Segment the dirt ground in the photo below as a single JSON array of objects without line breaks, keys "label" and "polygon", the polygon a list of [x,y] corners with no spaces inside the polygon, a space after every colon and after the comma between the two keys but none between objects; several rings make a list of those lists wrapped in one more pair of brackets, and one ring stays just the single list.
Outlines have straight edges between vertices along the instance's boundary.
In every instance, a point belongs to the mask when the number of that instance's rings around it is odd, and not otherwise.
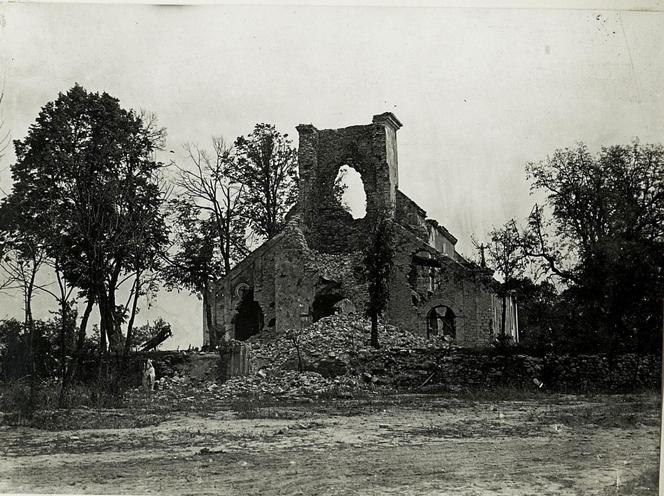
[{"label": "dirt ground", "polygon": [[[400,395],[359,399],[291,402],[239,401],[206,412],[192,408],[168,415],[160,424],[138,428],[88,429],[57,431],[2,425],[0,432],[0,492],[22,493],[245,494],[276,495],[418,494],[495,495],[658,494],[655,485],[644,473],[655,473],[659,455],[660,397],[654,393],[627,395],[543,395],[514,400],[427,395]],[[145,414],[138,412],[76,410],[70,418],[96,417],[100,425],[110,425],[109,419]]]}]

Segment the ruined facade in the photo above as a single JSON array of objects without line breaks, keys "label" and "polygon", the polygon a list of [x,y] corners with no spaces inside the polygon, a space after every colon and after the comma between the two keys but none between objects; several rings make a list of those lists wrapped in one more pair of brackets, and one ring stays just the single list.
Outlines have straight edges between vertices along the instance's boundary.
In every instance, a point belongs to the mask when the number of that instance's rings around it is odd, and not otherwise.
[{"label": "ruined facade", "polygon": [[[482,346],[488,344],[499,328],[496,320],[498,300],[492,292],[492,272],[467,261],[455,250],[457,239],[437,221],[427,218],[425,211],[398,189],[397,131],[402,125],[392,113],[374,116],[372,123],[338,129],[319,130],[311,124],[298,126],[299,138],[298,160],[300,183],[298,203],[289,216],[285,229],[250,254],[217,284],[212,298],[212,321],[208,327],[219,337],[245,339],[259,331],[298,329],[324,316],[340,312],[365,312],[367,296],[360,269],[363,247],[378,215],[387,215],[395,220],[396,248],[390,283],[390,301],[384,317],[390,323],[432,339],[447,339],[463,346]],[[339,169],[345,165],[354,169],[361,175],[366,197],[366,216],[361,219],[353,219],[334,196],[333,188]]]}]

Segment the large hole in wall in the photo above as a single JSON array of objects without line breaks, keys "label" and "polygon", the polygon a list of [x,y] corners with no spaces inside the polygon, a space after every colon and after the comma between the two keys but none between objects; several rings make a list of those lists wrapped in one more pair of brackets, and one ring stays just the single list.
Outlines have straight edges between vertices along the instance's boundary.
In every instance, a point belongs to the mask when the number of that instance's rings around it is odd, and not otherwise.
[{"label": "large hole in wall", "polygon": [[335,195],[340,201],[345,210],[349,212],[354,219],[361,219],[365,217],[366,213],[366,195],[363,182],[360,174],[354,169],[344,164],[339,170],[334,185],[335,191]]},{"label": "large hole in wall", "polygon": [[334,315],[336,310],[335,305],[338,302],[343,299],[340,282],[328,280],[322,277],[320,277],[317,284],[317,290],[311,308],[312,321],[315,322],[324,317]]},{"label": "large hole in wall", "polygon": [[334,315],[336,310],[334,305],[341,300],[342,296],[339,294],[317,294],[312,305],[312,320],[315,322],[324,317]]},{"label": "large hole in wall", "polygon": [[262,310],[260,306],[254,299],[253,288],[245,291],[241,301],[237,308],[237,314],[234,320],[235,339],[241,340],[245,340],[261,331],[264,325],[264,318]]}]

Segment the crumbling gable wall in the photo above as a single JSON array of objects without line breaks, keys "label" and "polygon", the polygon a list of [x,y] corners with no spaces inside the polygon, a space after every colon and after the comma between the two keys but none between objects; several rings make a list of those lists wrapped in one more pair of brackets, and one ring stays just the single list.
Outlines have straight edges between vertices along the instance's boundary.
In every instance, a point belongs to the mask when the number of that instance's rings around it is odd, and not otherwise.
[{"label": "crumbling gable wall", "polygon": [[267,328],[276,321],[276,282],[274,276],[275,259],[283,239],[281,234],[262,245],[250,254],[232,270],[228,276],[221,279],[216,284],[210,298],[213,309],[211,332],[215,332],[219,338],[236,338],[235,327],[238,311],[243,300],[249,298],[259,306],[262,314],[262,328]]},{"label": "crumbling gable wall", "polygon": [[[298,160],[300,181],[299,208],[302,218],[302,228],[310,248],[327,253],[351,252],[360,249],[367,229],[383,211],[393,216],[398,184],[398,170],[396,140],[396,131],[402,126],[393,114],[386,113],[374,116],[372,124],[336,129],[319,130],[310,124],[298,126],[299,138]],[[365,218],[355,220],[342,207],[334,197],[334,183],[339,170],[345,164],[359,173],[363,181],[367,205]]]},{"label": "crumbling gable wall", "polygon": [[411,199],[398,189],[396,195],[396,202],[395,221],[402,226],[403,226],[423,241],[427,241],[429,237],[426,221],[426,211],[419,206]]},{"label": "crumbling gable wall", "polygon": [[357,252],[345,254],[326,254],[310,249],[300,228],[300,219],[298,215],[293,215],[283,232],[257,249],[233,269],[228,277],[218,281],[213,300],[213,327],[219,336],[236,339],[241,337],[237,331],[237,319],[243,303],[243,299],[249,297],[259,306],[262,313],[262,330],[282,331],[289,329],[298,329],[307,325],[313,320],[316,298],[323,294],[326,300],[334,302],[347,298],[357,304],[364,305],[364,292],[356,276],[356,270],[359,263],[359,256]]}]

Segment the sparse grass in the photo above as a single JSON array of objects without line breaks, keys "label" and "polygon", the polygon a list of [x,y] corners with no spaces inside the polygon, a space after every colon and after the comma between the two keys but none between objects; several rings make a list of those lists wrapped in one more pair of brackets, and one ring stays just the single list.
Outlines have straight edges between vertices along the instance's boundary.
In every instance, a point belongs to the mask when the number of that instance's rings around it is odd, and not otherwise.
[{"label": "sparse grass", "polygon": [[[53,410],[59,408],[60,387],[58,381],[53,379],[31,383],[28,378],[16,381],[0,384],[0,411],[17,414],[21,419],[28,419],[36,412],[42,410]],[[65,398],[65,408],[87,407],[92,408],[123,408],[122,395],[118,388],[106,383],[98,384],[74,384],[70,386]]]},{"label": "sparse grass", "polygon": [[503,401],[524,401],[541,400],[549,396],[546,391],[541,390],[536,387],[503,386],[490,389],[482,389],[464,390],[457,392],[445,392],[443,395],[463,401],[485,403],[493,403]]},{"label": "sparse grass", "polygon": [[642,425],[655,426],[660,424],[659,401],[654,398],[650,401],[640,398],[635,399],[623,398],[615,403],[602,405],[602,408],[597,408],[592,405],[584,405],[572,408],[552,410],[535,416],[531,415],[530,420],[545,423],[559,423],[572,428],[598,426],[604,428],[634,429]]},{"label": "sparse grass", "polygon": [[159,424],[168,418],[164,415],[137,411],[99,410],[78,409],[74,410],[42,410],[35,412],[28,418],[22,417],[15,413],[4,416],[3,423],[14,426],[21,425],[51,431],[60,431],[90,429],[113,429],[140,428]]},{"label": "sparse grass", "polygon": [[245,398],[235,401],[231,404],[231,408],[235,413],[237,419],[281,419],[294,420],[304,418],[311,415],[311,411],[301,407],[297,410],[286,408],[283,402],[273,401],[260,401]]},{"label": "sparse grass", "polygon": [[488,437],[530,437],[542,435],[543,430],[543,426],[530,424],[512,424],[496,421],[490,421],[478,422],[474,421],[472,422],[459,422],[444,425],[434,424],[415,428],[407,431],[407,436],[422,436],[430,438],[440,438],[455,439]]},{"label": "sparse grass", "polygon": [[655,467],[644,471],[637,477],[624,483],[612,485],[604,490],[603,496],[656,496],[658,492],[659,469]]}]

